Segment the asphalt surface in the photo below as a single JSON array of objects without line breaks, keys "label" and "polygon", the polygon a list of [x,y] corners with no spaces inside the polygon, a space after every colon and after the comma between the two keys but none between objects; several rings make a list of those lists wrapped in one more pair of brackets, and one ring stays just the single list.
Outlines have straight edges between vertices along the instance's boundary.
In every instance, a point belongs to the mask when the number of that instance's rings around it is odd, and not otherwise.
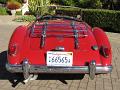
[{"label": "asphalt surface", "polygon": [[108,36],[112,46],[113,56],[112,64],[113,66],[113,71],[109,74],[105,74],[97,75],[94,80],[90,80],[89,76],[87,75],[84,76],[79,74],[68,75],[60,74],[40,74],[37,80],[31,81],[26,84],[23,83],[23,78],[21,74],[14,74],[7,72],[5,68],[5,64],[7,59],[7,51],[8,43],[12,33],[16,27],[20,25],[26,24],[28,23],[18,23],[11,21],[16,17],[10,16],[0,16],[0,90],[120,90],[120,53],[120,34],[116,33],[107,33]]}]

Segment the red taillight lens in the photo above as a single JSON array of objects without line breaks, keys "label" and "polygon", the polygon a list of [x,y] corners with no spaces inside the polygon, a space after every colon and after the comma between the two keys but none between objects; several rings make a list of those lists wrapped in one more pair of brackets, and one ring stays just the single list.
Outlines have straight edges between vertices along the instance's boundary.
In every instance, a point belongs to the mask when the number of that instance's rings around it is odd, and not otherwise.
[{"label": "red taillight lens", "polygon": [[110,53],[110,49],[106,47],[102,46],[104,47],[101,47],[101,51],[100,49],[102,55],[105,57],[109,57]]},{"label": "red taillight lens", "polygon": [[8,52],[10,56],[11,54],[12,56],[16,54],[16,48],[17,50],[16,45],[10,45]]}]

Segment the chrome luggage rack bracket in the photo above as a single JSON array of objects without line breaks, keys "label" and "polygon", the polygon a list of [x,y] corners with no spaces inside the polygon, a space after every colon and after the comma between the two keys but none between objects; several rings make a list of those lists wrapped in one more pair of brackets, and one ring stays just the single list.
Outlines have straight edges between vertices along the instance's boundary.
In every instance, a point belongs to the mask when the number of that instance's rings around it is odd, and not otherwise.
[{"label": "chrome luggage rack bracket", "polygon": [[[79,24],[76,23],[76,21],[72,20],[70,24],[63,24],[65,23],[61,24],[63,23],[59,24],[54,23],[56,24],[50,24],[49,25],[48,20],[46,20],[41,22],[43,22],[43,24],[39,23],[41,21],[36,21],[32,26],[31,36],[35,37],[33,36],[35,36],[35,32],[34,34],[35,30],[36,30],[40,31],[39,36],[40,38],[41,36],[41,39],[40,44],[41,42],[40,46],[42,49],[45,45],[45,41],[46,37],[54,36],[57,37],[74,37],[75,50],[76,49],[80,48],[79,47],[79,42],[80,44],[79,37],[84,37],[88,36],[88,25],[87,24],[83,22],[79,22]],[[60,32],[64,32],[66,33],[58,34],[51,34],[47,32],[53,32],[52,30],[50,30],[46,27],[51,26],[57,26],[55,25],[59,26],[59,27],[64,25],[65,26],[71,26],[72,28],[72,30],[60,30],[62,31],[55,29],[57,30],[54,30],[54,32]],[[84,25],[85,29],[84,29],[80,27],[80,29],[75,28],[78,26],[81,26],[79,25]],[[39,26],[42,26],[42,28],[39,28]]]},{"label": "chrome luggage rack bracket", "polygon": [[46,21],[45,24],[44,24],[42,33],[41,40],[41,47],[42,49],[45,45],[46,32],[48,23]]}]

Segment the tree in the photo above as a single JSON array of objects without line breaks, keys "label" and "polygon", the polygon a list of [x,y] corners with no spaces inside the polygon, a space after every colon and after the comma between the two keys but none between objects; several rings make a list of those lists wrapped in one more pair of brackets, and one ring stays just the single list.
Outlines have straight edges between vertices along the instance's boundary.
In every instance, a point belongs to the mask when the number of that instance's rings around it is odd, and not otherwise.
[{"label": "tree", "polygon": [[75,0],[63,0],[65,5],[70,6],[75,6]]},{"label": "tree", "polygon": [[105,0],[107,1],[102,0],[103,4],[103,8],[108,9],[114,9],[114,1],[112,0]]},{"label": "tree", "polygon": [[73,0],[77,3],[74,5],[80,7],[85,8],[102,8],[102,2],[99,0]]},{"label": "tree", "polygon": [[51,0],[52,3],[56,3],[61,5],[74,6],[85,8],[101,8],[102,7],[102,3],[101,0]]},{"label": "tree", "polygon": [[75,6],[76,1],[78,2],[78,0],[55,0],[51,0],[51,3],[56,3],[57,4],[70,6]]}]

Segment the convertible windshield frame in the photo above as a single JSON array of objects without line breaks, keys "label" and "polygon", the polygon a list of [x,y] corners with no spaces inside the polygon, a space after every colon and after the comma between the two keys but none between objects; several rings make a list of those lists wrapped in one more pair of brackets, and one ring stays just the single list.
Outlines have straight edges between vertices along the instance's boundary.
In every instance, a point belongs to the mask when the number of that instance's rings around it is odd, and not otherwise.
[{"label": "convertible windshield frame", "polygon": [[40,16],[36,17],[36,21],[49,20],[54,20],[58,19],[69,20],[73,21],[82,22],[82,20],[74,17],[67,16],[55,15],[51,16],[53,15],[48,15],[44,16]]}]

